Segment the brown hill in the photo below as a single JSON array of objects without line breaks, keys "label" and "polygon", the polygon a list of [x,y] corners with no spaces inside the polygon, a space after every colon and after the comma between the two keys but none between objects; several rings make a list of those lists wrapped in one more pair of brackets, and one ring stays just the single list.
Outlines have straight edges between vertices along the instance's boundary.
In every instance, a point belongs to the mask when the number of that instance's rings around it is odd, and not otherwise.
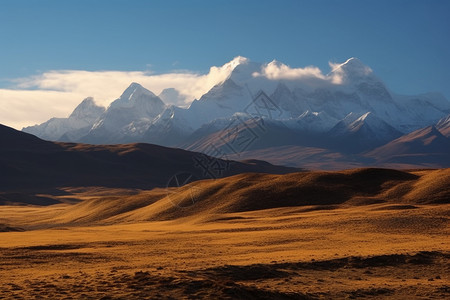
[{"label": "brown hill", "polygon": [[0,125],[0,187],[3,191],[19,189],[48,188],[63,186],[97,186],[131,188],[147,188],[183,185],[172,178],[182,173],[191,181],[195,179],[218,178],[248,172],[256,172],[281,174],[290,172],[299,171],[299,169],[276,166],[257,160],[246,162],[228,161],[193,152],[148,144],[96,145],[65,143],[55,143],[41,140],[31,135]]},{"label": "brown hill", "polygon": [[355,169],[341,172],[306,172],[281,175],[259,174],[242,174],[222,179],[197,181],[179,188],[159,189],[148,191],[135,190],[131,193],[115,190],[109,191],[101,196],[89,197],[89,191],[82,195],[86,200],[69,208],[65,211],[49,217],[56,224],[80,224],[101,222],[101,224],[158,220],[172,220],[184,217],[200,221],[222,219],[224,214],[288,207],[292,207],[291,213],[297,211],[331,209],[348,206],[378,204],[405,206],[444,203],[450,203],[450,169],[407,172],[385,169]]},{"label": "brown hill", "polygon": [[423,166],[436,164],[445,167],[450,167],[450,140],[446,137],[438,130],[433,126],[431,126],[426,128],[418,130],[403,136],[383,146],[377,148],[367,153],[368,157],[374,158],[381,163],[407,163],[412,164],[419,163],[423,165]]}]

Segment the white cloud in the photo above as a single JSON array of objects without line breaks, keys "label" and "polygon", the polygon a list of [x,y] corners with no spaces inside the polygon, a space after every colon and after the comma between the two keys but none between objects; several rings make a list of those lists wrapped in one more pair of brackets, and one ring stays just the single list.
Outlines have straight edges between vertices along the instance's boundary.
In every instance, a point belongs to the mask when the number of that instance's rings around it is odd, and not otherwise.
[{"label": "white cloud", "polygon": [[332,71],[330,73],[331,82],[334,84],[338,85],[343,84],[344,80],[344,74],[342,70],[340,68],[342,65],[343,64],[330,62],[328,63]]},{"label": "white cloud", "polygon": [[320,69],[316,67],[310,66],[303,68],[292,68],[284,64],[274,60],[266,65],[262,68],[260,73],[256,72],[252,75],[256,77],[263,76],[272,80],[278,80],[282,79],[293,80],[308,78],[314,78],[325,79],[325,77],[322,73]]},{"label": "white cloud", "polygon": [[[93,97],[98,104],[106,106],[121,95],[131,82],[137,82],[158,95],[164,88],[176,88],[180,93],[182,97],[174,97],[174,103],[166,103],[181,106],[188,106],[194,99],[198,99],[215,85],[225,80],[237,65],[250,63],[248,59],[240,56],[220,67],[212,66],[207,74],[194,73],[184,70],[173,71],[165,74],[157,74],[147,71],[101,71],[61,70],[49,71],[36,76],[14,79],[12,89],[0,89],[0,123],[19,129],[23,127],[43,122],[52,117],[67,117],[80,102],[87,97]],[[262,66],[259,72],[253,73],[254,77],[264,77],[270,80],[299,80],[312,85],[326,81],[331,84],[341,84],[343,74],[339,68],[340,64],[329,64],[335,70],[328,75],[324,75],[319,68],[312,66],[301,68],[292,68],[275,60]],[[364,68],[360,67],[361,71],[367,72]]]},{"label": "white cloud", "polygon": [[208,74],[200,74],[187,71],[176,71],[171,73],[161,74],[153,74],[150,72],[132,71],[134,72],[114,71],[84,71],[74,70],[52,71],[36,76],[25,78],[15,80],[17,87],[25,89],[34,88],[45,90],[64,91],[62,92],[82,94],[86,97],[90,96],[95,98],[96,102],[105,106],[118,97],[128,87],[131,82],[137,82],[158,95],[164,88],[176,88],[185,98],[184,103],[169,103],[179,105],[188,104],[208,91],[215,85],[226,79],[237,64],[248,60],[241,57],[237,57],[230,62],[220,67],[211,67]]},{"label": "white cloud", "polygon": [[14,90],[0,89],[0,123],[20,130],[23,127],[40,123],[54,117],[67,117],[76,105],[80,103],[83,98],[81,94],[53,91],[27,90]]},{"label": "white cloud", "polygon": [[230,62],[220,67],[211,67],[207,74],[194,73],[187,71],[176,71],[165,74],[154,74],[150,72],[134,71],[127,72],[123,71],[95,71],[67,70],[51,71],[35,76],[16,79],[12,81],[15,85],[12,89],[0,89],[0,105],[2,109],[0,113],[0,123],[19,129],[25,126],[43,122],[52,117],[67,117],[76,106],[85,98],[91,96],[99,104],[105,106],[119,97],[131,82],[137,82],[158,95],[164,88],[176,88],[183,97],[181,102],[175,103],[166,103],[185,106],[208,91],[215,85],[226,79],[237,64],[247,62],[245,58],[237,57]]}]

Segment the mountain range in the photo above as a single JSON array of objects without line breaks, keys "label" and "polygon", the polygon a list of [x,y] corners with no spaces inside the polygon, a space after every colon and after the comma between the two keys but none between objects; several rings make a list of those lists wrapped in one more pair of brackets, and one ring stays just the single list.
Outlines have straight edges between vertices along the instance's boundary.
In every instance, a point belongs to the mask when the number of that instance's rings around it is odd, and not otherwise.
[{"label": "mountain range", "polygon": [[276,61],[266,64],[255,63],[244,57],[237,57],[228,65],[233,66],[228,77],[185,108],[165,104],[164,100],[180,97],[180,92],[173,88],[164,89],[158,96],[134,82],[115,100],[106,108],[96,105],[92,98],[86,98],[68,118],[53,118],[42,124],[24,128],[23,131],[51,141],[99,144],[148,143],[200,152],[223,159],[237,159],[252,158],[299,167],[331,169],[354,166],[393,165],[400,167],[450,167],[450,102],[437,92],[412,96],[398,95],[389,90],[370,68],[356,58],[350,58],[344,63],[332,65],[332,71],[326,75],[294,74],[282,71],[288,69],[286,65]]},{"label": "mountain range", "polygon": [[[263,173],[282,174],[301,171],[300,169],[273,165],[263,161],[254,160],[238,161],[224,160],[208,156],[200,153],[148,144],[94,145],[45,141],[30,134],[21,132],[6,126],[0,125],[0,138],[2,142],[0,146],[0,188],[3,192],[8,190],[8,198],[14,198],[11,192],[18,191],[22,194],[29,190],[47,190],[62,186],[80,186],[84,187],[97,186],[120,188],[128,188],[149,189],[157,187],[163,187],[180,186],[195,180],[206,179],[214,179],[237,174],[253,172]],[[0,192],[0,205],[2,201]]]}]

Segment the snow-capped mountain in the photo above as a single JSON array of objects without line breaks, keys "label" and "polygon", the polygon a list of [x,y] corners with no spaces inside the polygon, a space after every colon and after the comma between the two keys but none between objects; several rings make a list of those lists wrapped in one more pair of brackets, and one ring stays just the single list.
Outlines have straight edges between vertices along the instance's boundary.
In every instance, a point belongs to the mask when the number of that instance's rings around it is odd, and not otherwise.
[{"label": "snow-capped mountain", "polygon": [[[257,138],[248,149],[261,149],[265,147],[290,145],[325,148],[348,153],[358,153],[378,147],[413,131],[433,125],[446,135],[449,125],[450,102],[441,95],[434,93],[412,96],[397,95],[389,90],[381,79],[376,76],[372,69],[355,57],[339,64],[331,64],[332,70],[326,75],[314,67],[292,68],[276,60],[265,64],[253,62],[246,58],[237,57],[222,67],[229,75],[188,106],[184,105],[186,99],[178,90],[168,87],[157,96],[137,83],[132,83],[119,98],[112,102],[106,110],[94,105],[92,99],[83,101],[68,119],[52,119],[40,125],[23,129],[44,139],[94,143],[115,143],[144,142],[204,151],[216,142],[225,150],[231,141],[244,140],[250,132],[258,129]],[[163,102],[180,103],[180,106],[167,105]]]},{"label": "snow-capped mountain", "polygon": [[372,112],[368,112],[358,117],[355,113],[351,113],[342,120],[337,123],[328,133],[330,135],[329,139],[331,143],[329,147],[346,152],[354,153],[358,153],[365,150],[369,150],[393,140],[401,136],[403,134],[383,120],[377,117]]},{"label": "snow-capped mountain", "polygon": [[291,129],[304,130],[313,133],[322,133],[327,132],[333,128],[339,121],[339,120],[330,116],[325,112],[312,112],[308,110],[304,112],[298,117],[290,119],[283,122]]},{"label": "snow-capped mountain", "polygon": [[142,141],[149,143],[151,143],[168,146],[177,146],[189,135],[194,132],[192,125],[196,123],[195,116],[186,109],[171,105],[165,108],[162,113],[157,116],[150,124],[142,137]]},{"label": "snow-capped mountain", "polygon": [[184,103],[186,99],[177,89],[173,88],[167,88],[163,90],[158,96],[164,103],[175,103],[180,105],[184,104]]},{"label": "snow-capped mountain", "polygon": [[197,117],[195,123],[189,125],[197,130],[202,125],[210,122],[218,118],[230,117],[237,112],[242,112],[245,108],[249,99],[248,91],[244,87],[237,84],[230,78],[215,86],[198,100],[193,101],[189,108],[189,112]]},{"label": "snow-capped mountain", "polygon": [[89,132],[80,141],[89,143],[100,144],[131,142],[137,139],[141,139],[155,118],[164,110],[165,106],[161,99],[154,94],[137,83],[132,83],[123,93],[118,99],[114,100],[104,112],[99,117],[93,125]]},{"label": "snow-capped mountain", "polygon": [[92,97],[88,97],[81,102],[75,109],[68,118],[53,118],[39,125],[30,126],[22,129],[24,132],[32,134],[47,140],[77,140],[87,134],[97,119],[105,110],[106,108],[96,105]]}]

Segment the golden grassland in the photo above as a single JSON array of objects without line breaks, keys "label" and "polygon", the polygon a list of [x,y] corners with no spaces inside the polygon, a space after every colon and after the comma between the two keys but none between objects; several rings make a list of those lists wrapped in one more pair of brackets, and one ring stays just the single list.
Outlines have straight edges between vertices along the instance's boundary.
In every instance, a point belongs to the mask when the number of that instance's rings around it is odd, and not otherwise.
[{"label": "golden grassland", "polygon": [[48,206],[26,206],[6,205],[0,208],[0,269],[0,299],[305,299],[380,298],[403,299],[444,299],[450,296],[449,194],[450,170],[419,170],[407,172],[378,169],[359,169],[339,172],[309,172],[281,175],[244,174],[217,180],[198,181],[180,188],[145,190],[96,187],[64,187],[59,195],[43,194],[62,203]]}]

